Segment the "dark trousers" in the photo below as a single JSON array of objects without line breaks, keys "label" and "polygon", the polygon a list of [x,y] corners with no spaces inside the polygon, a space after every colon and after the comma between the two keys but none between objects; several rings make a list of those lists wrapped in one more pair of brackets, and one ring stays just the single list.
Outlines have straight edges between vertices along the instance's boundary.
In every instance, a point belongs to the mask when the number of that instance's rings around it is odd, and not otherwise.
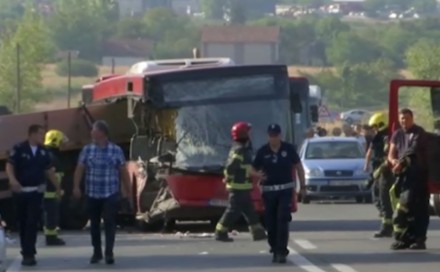
[{"label": "dark trousers", "polygon": [[428,190],[422,186],[418,186],[414,188],[404,188],[400,194],[399,203],[399,208],[396,210],[394,219],[395,235],[396,240],[406,242],[422,242],[426,241],[428,227],[430,218],[429,211],[429,198],[430,196]]},{"label": "dark trousers", "polygon": [[378,186],[379,188],[380,206],[380,210],[382,217],[383,223],[389,225],[393,224],[392,223],[393,211],[392,204],[390,198],[390,192],[389,192],[394,182],[394,176],[391,171],[387,170],[384,170],[382,174],[380,176],[378,182],[379,182]]},{"label": "dark trousers", "polygon": [[265,221],[268,234],[268,242],[273,253],[284,255],[289,254],[288,246],[289,234],[289,225],[292,218],[291,215],[291,209],[293,193],[292,189],[283,190],[263,193],[263,199],[265,207]]},{"label": "dark trousers", "polygon": [[92,245],[94,249],[94,254],[102,255],[101,234],[101,217],[104,221],[105,237],[105,256],[113,256],[113,251],[115,239],[116,229],[116,219],[119,207],[119,194],[115,194],[105,198],[88,198],[88,205],[90,220],[91,227],[90,228],[92,241]]},{"label": "dark trousers", "polygon": [[57,236],[57,229],[59,222],[59,213],[60,203],[58,199],[56,198],[45,198],[44,201],[44,217],[45,227],[44,232],[46,236]]},{"label": "dark trousers", "polygon": [[251,228],[259,223],[259,219],[254,206],[253,202],[251,198],[251,190],[232,190],[229,194],[229,201],[228,206],[225,211],[223,215],[219,221],[217,225],[216,230],[221,232],[226,231],[234,225],[239,218],[243,215]]},{"label": "dark trousers", "polygon": [[21,254],[25,257],[33,257],[37,253],[36,249],[36,245],[38,230],[39,223],[41,218],[43,195],[42,193],[34,192],[28,192],[24,193],[18,193],[14,195],[16,203],[17,215],[21,248]]}]

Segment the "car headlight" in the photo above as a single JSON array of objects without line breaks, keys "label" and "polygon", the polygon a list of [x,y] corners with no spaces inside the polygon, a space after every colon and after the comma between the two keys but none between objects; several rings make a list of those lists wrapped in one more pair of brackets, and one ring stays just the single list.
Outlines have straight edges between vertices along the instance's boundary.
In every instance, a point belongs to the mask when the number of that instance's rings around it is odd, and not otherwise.
[{"label": "car headlight", "polygon": [[318,168],[309,168],[311,169],[306,169],[305,172],[306,176],[309,177],[321,177],[323,175],[321,170]]}]

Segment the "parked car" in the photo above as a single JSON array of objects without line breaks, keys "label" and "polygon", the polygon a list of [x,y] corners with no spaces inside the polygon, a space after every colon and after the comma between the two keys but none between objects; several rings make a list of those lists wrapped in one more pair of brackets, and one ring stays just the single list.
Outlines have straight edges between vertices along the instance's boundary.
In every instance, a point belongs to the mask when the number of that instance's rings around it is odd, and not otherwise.
[{"label": "parked car", "polygon": [[362,122],[362,121],[366,120],[371,116],[371,112],[367,111],[368,110],[357,109],[353,109],[348,111],[340,113],[340,120],[341,120],[349,124],[358,123]]},{"label": "parked car", "polygon": [[299,154],[305,168],[307,196],[301,198],[301,202],[306,204],[313,200],[329,198],[355,198],[358,203],[366,202],[371,204],[372,200],[372,192],[366,185],[370,174],[363,170],[365,159],[365,152],[357,139],[350,137],[314,137],[316,138],[306,139],[300,150]]}]

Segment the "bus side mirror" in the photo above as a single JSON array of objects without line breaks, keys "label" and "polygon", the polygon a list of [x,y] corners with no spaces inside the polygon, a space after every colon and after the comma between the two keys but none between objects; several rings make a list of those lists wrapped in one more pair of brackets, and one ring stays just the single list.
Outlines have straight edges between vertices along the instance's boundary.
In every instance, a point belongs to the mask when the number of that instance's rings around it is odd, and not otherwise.
[{"label": "bus side mirror", "polygon": [[293,113],[302,113],[302,108],[300,95],[299,94],[291,93],[290,96],[290,101],[291,109]]},{"label": "bus side mirror", "polygon": [[310,105],[310,110],[311,118],[312,122],[317,123],[319,120],[319,109],[317,105],[312,105],[311,107]]}]

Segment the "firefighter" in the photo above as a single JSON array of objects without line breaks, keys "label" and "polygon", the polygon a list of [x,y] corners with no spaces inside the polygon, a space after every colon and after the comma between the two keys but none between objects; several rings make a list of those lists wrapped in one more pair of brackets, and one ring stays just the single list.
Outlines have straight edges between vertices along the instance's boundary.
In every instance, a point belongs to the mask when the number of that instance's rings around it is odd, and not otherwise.
[{"label": "firefighter", "polygon": [[229,192],[229,202],[226,210],[216,226],[215,237],[216,241],[230,242],[234,240],[227,235],[229,230],[235,222],[239,219],[242,214],[245,216],[250,228],[254,241],[257,241],[266,239],[266,233],[259,221],[259,217],[256,212],[251,197],[251,192],[253,188],[253,184],[251,178],[252,148],[250,142],[250,135],[251,125],[245,122],[239,122],[233,125],[231,132],[234,143],[231,149],[224,171],[224,181]]},{"label": "firefighter", "polygon": [[[44,221],[45,223],[44,232],[46,239],[46,245],[51,246],[61,246],[65,245],[65,241],[58,237],[59,210],[60,204],[59,196],[57,196],[54,186],[49,182],[47,182],[46,187],[46,191],[44,195]],[[45,136],[45,140],[44,144],[49,151],[52,158],[53,165],[54,165],[57,177],[59,182],[62,182],[63,175],[62,168],[59,159],[60,147],[67,139],[63,132],[56,130],[49,130]]]},{"label": "firefighter", "polygon": [[408,109],[402,109],[399,113],[399,120],[401,128],[394,132],[391,141],[388,159],[392,167],[392,171],[397,175],[397,179],[390,193],[398,197],[397,203],[393,220],[395,241],[391,246],[392,250],[408,249],[426,249],[426,238],[429,221],[429,199],[427,161],[426,162],[427,146],[427,135],[424,129],[414,123],[412,110]]},{"label": "firefighter", "polygon": [[295,168],[300,184],[300,192],[303,198],[306,194],[304,169],[294,146],[281,140],[281,127],[277,124],[270,124],[267,130],[269,136],[268,143],[264,145],[258,150],[255,158],[253,164],[255,171],[262,171],[263,175],[263,180],[261,184],[262,196],[265,208],[265,221],[268,233],[268,242],[270,247],[270,251],[273,255],[272,262],[279,263],[285,263],[287,255],[289,254],[288,246],[289,234],[289,225],[292,218],[291,213],[292,200],[296,184],[293,174]]},{"label": "firefighter", "polygon": [[368,170],[371,159],[372,163],[373,173],[368,187],[374,186],[378,193],[379,199],[378,204],[382,222],[380,230],[374,234],[374,238],[392,237],[393,229],[392,223],[393,211],[391,204],[389,191],[394,182],[394,176],[387,166],[388,144],[388,124],[386,116],[384,113],[376,113],[369,119],[369,126],[375,130],[375,135],[367,151],[364,170]]}]

